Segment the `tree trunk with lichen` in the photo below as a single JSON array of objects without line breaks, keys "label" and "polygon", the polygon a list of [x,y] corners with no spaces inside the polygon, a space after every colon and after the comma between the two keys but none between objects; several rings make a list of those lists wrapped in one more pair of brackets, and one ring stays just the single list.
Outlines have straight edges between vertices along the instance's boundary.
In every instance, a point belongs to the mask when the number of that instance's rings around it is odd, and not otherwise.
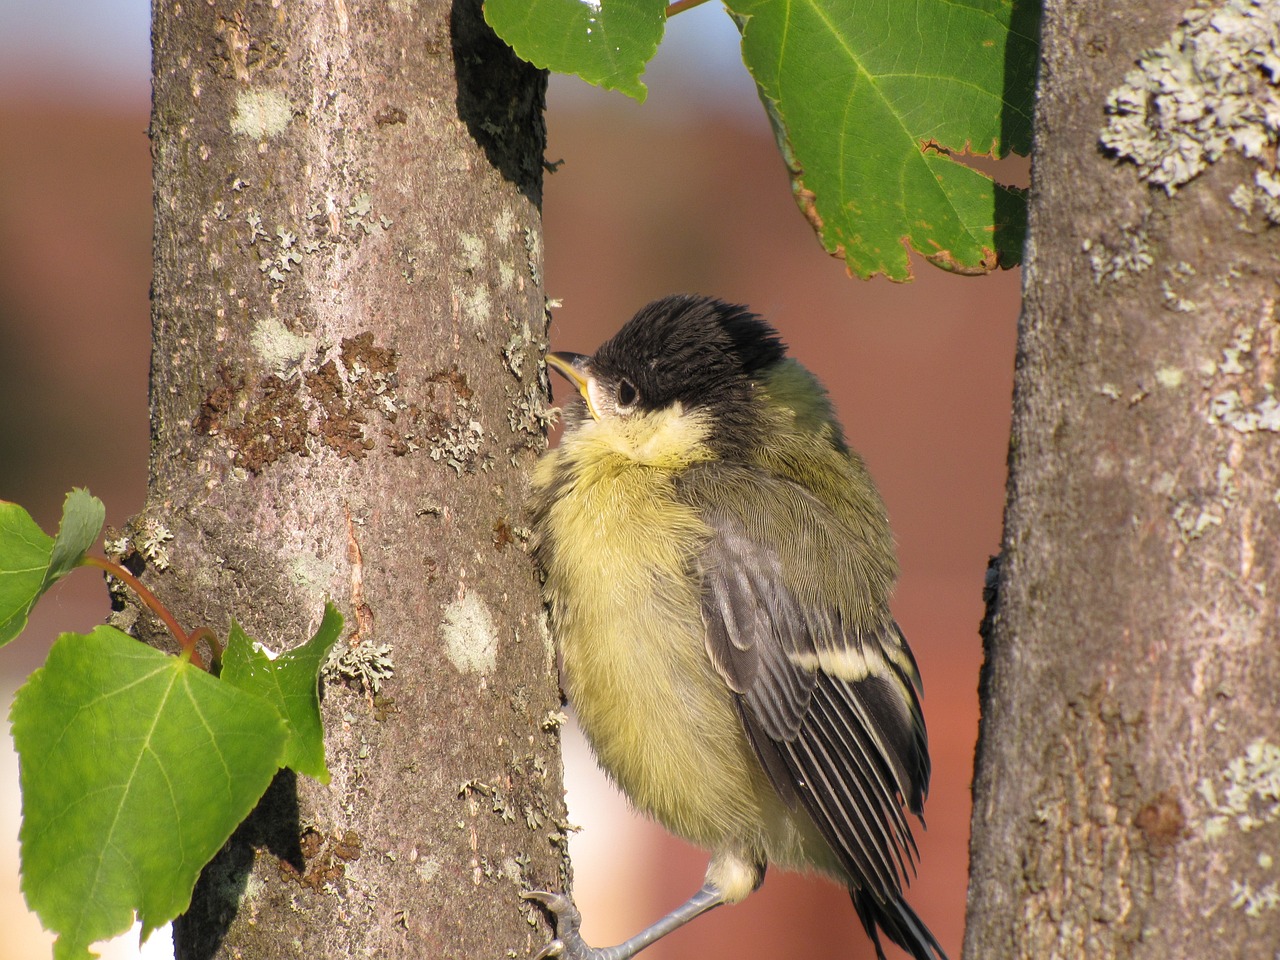
[{"label": "tree trunk with lichen", "polygon": [[[1280,411],[1277,404],[1277,248],[1272,193],[1275,134],[1264,117],[1279,102],[1267,52],[1279,33],[1275,6],[1231,0],[1185,22],[1169,3],[1054,0],[1046,5],[1004,545],[987,626],[982,722],[974,789],[972,864],[965,956],[974,960],[1204,957],[1273,958],[1280,940],[1280,630],[1276,594],[1280,583]],[[1266,145],[1255,159],[1237,148],[1257,137]]]},{"label": "tree trunk with lichen", "polygon": [[[300,5],[253,1],[239,5],[157,3],[153,9],[155,242],[151,405],[153,444],[148,504],[131,531],[152,546],[145,579],[189,627],[205,623],[224,636],[232,618],[275,651],[306,640],[330,597],[344,612],[348,630],[321,682],[330,786],[282,773],[255,812],[204,873],[189,912],[174,924],[178,957],[492,957],[524,955],[548,936],[540,917],[517,896],[522,884],[561,886],[563,817],[553,660],[521,528],[526,473],[545,444],[540,203],[545,75],[516,60],[482,23],[479,1]],[[134,627],[149,639],[157,634],[143,618]]]}]

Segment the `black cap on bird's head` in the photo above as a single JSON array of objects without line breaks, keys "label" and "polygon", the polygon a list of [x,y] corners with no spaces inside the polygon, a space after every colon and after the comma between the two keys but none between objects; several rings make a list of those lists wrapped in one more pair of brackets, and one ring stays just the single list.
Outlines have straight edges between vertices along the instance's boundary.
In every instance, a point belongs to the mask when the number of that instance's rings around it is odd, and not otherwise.
[{"label": "black cap on bird's head", "polygon": [[643,406],[656,410],[679,400],[690,406],[717,400],[720,393],[749,381],[758,372],[783,358],[785,349],[776,331],[765,321],[742,306],[702,296],[674,295],[652,302],[637,313],[617,334],[599,348],[592,361],[594,372],[605,377],[633,377]]},{"label": "black cap on bird's head", "polygon": [[674,295],[647,304],[591,357],[565,353],[550,354],[549,363],[578,386],[593,417],[666,409],[679,401],[686,409],[711,408],[724,427],[746,415],[754,380],[785,356],[785,346],[774,328],[745,307],[698,295]]}]

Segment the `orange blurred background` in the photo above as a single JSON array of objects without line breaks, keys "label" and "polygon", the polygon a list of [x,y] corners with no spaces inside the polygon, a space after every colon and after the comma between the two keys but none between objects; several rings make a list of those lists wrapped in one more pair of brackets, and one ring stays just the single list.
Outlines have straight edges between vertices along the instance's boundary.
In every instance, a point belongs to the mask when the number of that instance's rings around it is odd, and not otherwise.
[{"label": "orange blurred background", "polygon": [[[667,292],[703,292],[748,304],[776,324],[797,356],[828,385],[852,444],[864,455],[885,496],[899,545],[902,571],[894,609],[921,665],[934,768],[919,872],[908,898],[954,959],[959,957],[966,886],[969,791],[976,731],[982,582],[987,559],[999,545],[1018,293],[1016,272],[978,279],[948,276],[917,260],[914,284],[849,280],[841,263],[826,256],[791,200],[786,173],[718,10],[711,4],[673,20],[668,41],[646,78],[652,93],[644,106],[556,77],[550,96],[548,160],[566,162],[545,179],[546,295],[561,301],[550,332],[555,348],[590,353],[642,304]],[[120,524],[142,506],[148,445],[146,386],[149,343],[150,205],[147,98],[136,82],[115,97],[90,97],[22,79],[11,64],[0,73],[0,496],[24,504],[47,530],[55,526],[66,490],[84,484],[107,503],[109,523]],[[618,943],[684,899],[700,884],[706,857],[632,815],[571,732],[566,749],[571,815],[583,828],[571,844],[585,937],[594,944]],[[817,960],[875,957],[844,892],[816,879],[771,872],[762,890],[740,906],[716,911],[646,951],[647,960],[732,956],[746,960],[795,955]],[[93,577],[80,574],[41,603],[28,633],[0,653],[0,692],[10,695],[59,630],[88,628],[106,614],[105,592]],[[0,959],[48,956],[48,938],[21,904],[16,871],[16,762],[0,771]],[[136,956],[136,943],[123,943],[110,956]]]}]

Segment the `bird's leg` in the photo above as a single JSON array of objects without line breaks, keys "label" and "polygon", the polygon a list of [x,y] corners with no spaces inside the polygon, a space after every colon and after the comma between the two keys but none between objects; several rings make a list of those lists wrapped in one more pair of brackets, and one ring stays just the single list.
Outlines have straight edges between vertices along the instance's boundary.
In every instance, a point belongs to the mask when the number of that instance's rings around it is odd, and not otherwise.
[{"label": "bird's leg", "polygon": [[581,915],[570,899],[564,895],[542,891],[524,892],[522,897],[542,904],[554,918],[556,936],[533,960],[628,960],[656,941],[704,913],[726,902],[726,896],[713,884],[708,882],[683,904],[639,933],[622,943],[611,947],[592,948],[583,941],[579,932]]}]

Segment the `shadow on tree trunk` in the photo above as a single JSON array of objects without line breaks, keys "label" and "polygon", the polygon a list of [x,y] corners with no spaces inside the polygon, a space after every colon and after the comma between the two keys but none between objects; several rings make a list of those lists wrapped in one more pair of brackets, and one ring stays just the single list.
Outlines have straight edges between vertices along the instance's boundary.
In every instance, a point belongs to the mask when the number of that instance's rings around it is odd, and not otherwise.
[{"label": "shadow on tree trunk", "polygon": [[484,20],[478,0],[454,0],[450,19],[451,44],[457,80],[456,109],[472,137],[484,151],[490,163],[531,202],[542,207],[541,156],[533,157],[528,149],[528,131],[535,130],[537,143],[545,143],[543,110],[545,105],[546,73],[517,57],[510,47],[496,35]]},{"label": "shadow on tree trunk", "polygon": [[244,896],[258,850],[277,858],[282,875],[292,877],[306,885],[309,872],[303,849],[303,833],[300,823],[296,773],[283,768],[277,774],[254,810],[240,825],[222,849],[203,870],[194,890],[191,909],[173,922],[175,960],[208,960],[216,955],[241,903],[247,901]]}]

